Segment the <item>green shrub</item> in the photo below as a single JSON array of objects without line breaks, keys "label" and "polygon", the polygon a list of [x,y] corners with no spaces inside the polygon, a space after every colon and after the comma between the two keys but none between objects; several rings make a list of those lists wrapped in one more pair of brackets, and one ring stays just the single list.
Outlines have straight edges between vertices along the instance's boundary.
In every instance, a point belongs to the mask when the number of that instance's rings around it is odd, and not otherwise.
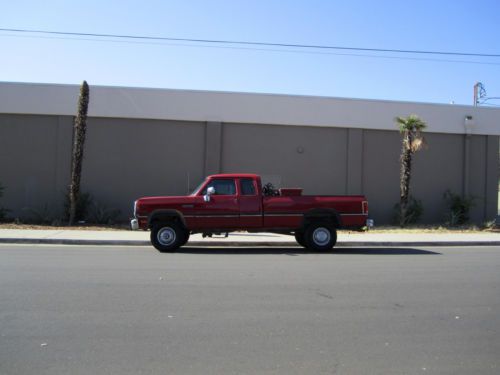
[{"label": "green shrub", "polygon": [[[90,193],[81,193],[77,202],[75,217],[75,222],[82,222],[94,224],[116,224],[121,213],[120,209],[112,209],[94,199]],[[65,195],[63,222],[67,222],[69,219],[70,202],[69,193]]]},{"label": "green shrub", "polygon": [[472,196],[464,196],[454,193],[450,190],[446,190],[442,197],[445,199],[448,210],[446,214],[446,222],[448,225],[455,226],[463,225],[469,223],[470,219],[470,211],[475,205],[476,198]]},{"label": "green shrub", "polygon": [[[5,208],[0,206],[0,222],[5,220],[8,212],[9,212],[9,210]],[[4,187],[0,184],[0,199],[3,195]]]},{"label": "green shrub", "polygon": [[38,207],[27,207],[22,209],[26,214],[23,222],[30,224],[45,225],[53,225],[57,222],[60,221],[57,217],[52,208],[47,203],[43,205]]},{"label": "green shrub", "polygon": [[99,224],[115,224],[121,212],[119,209],[115,209],[109,208],[104,205],[97,202],[91,202],[88,213],[86,219],[88,223]]},{"label": "green shrub", "polygon": [[7,213],[10,211],[2,207],[0,207],[0,222],[5,221],[7,218]]},{"label": "green shrub", "polygon": [[423,205],[421,201],[416,199],[411,195],[408,200],[408,205],[406,214],[406,218],[401,222],[401,216],[400,203],[395,204],[394,207],[393,223],[396,225],[401,225],[401,224],[405,225],[414,224],[418,222],[421,217],[423,213]]},{"label": "green shrub", "polygon": [[[77,206],[77,221],[93,224],[105,224],[109,225],[116,224],[121,213],[119,209],[111,209],[93,200],[89,193],[81,194],[81,198]],[[67,198],[65,202],[65,210],[64,214],[66,216],[61,218],[60,215],[57,215],[52,207],[47,204],[37,207],[29,207],[22,209],[25,213],[23,222],[28,224],[49,225],[54,225],[58,226],[63,223],[67,223],[67,216],[69,214],[69,199]]]},{"label": "green shrub", "polygon": [[[92,196],[88,193],[80,193],[78,199],[76,203],[75,218],[75,222],[81,221],[85,221],[89,212],[90,207],[92,202]],[[64,201],[64,212],[62,220],[65,222],[68,222],[70,214],[70,204],[69,191],[65,194]]]},{"label": "green shrub", "polygon": [[483,223],[482,228],[490,230],[494,229],[498,226],[497,225],[496,219],[491,219],[493,220],[488,220]]}]

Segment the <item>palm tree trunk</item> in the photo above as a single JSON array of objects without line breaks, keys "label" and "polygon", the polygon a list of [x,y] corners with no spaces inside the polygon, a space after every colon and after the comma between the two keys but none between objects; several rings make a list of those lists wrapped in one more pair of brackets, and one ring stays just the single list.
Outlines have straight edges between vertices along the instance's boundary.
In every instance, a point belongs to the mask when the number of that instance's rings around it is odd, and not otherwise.
[{"label": "palm tree trunk", "polygon": [[406,131],[404,135],[402,144],[401,159],[400,184],[400,225],[401,227],[405,226],[407,219],[407,213],[409,196],[410,184],[411,170],[412,154],[410,144],[411,146],[411,137],[410,132]]},{"label": "palm tree trunk", "polygon": [[76,208],[80,193],[80,187],[82,164],[83,160],[84,146],[86,131],[86,125],[89,97],[89,88],[87,82],[84,81],[81,87],[78,105],[78,113],[75,121],[74,130],[73,155],[72,159],[71,178],[69,197],[70,202],[69,217],[69,225],[73,225],[75,220],[76,212]]}]

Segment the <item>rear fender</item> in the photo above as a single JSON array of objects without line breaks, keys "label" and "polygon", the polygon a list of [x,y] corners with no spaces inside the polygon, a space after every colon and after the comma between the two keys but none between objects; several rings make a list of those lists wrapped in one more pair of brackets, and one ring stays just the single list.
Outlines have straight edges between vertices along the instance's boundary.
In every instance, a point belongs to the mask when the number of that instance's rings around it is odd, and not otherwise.
[{"label": "rear fender", "polygon": [[317,222],[319,221],[326,222],[330,224],[335,228],[339,228],[343,225],[339,214],[336,210],[332,209],[324,208],[319,208],[317,209],[313,209],[304,214],[304,216],[301,228],[304,230],[307,226],[313,222]]}]

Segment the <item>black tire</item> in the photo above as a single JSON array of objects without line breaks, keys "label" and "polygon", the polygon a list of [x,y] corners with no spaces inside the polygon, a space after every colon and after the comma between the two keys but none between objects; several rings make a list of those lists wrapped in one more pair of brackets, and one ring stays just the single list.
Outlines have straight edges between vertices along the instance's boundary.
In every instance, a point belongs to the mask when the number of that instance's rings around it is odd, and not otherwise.
[{"label": "black tire", "polygon": [[333,248],[336,243],[337,239],[337,235],[335,227],[329,223],[321,222],[312,223],[307,227],[305,232],[304,237],[307,248],[314,251],[329,251]]},{"label": "black tire", "polygon": [[183,246],[189,241],[190,235],[189,231],[185,231],[185,236],[182,244],[180,245]]},{"label": "black tire", "polygon": [[185,229],[181,227],[178,223],[174,222],[162,222],[153,224],[150,237],[152,245],[160,252],[171,252],[176,250],[183,245],[186,237],[186,233]]},{"label": "black tire", "polygon": [[306,244],[304,234],[303,232],[295,232],[295,238],[297,243],[303,247],[307,247]]}]

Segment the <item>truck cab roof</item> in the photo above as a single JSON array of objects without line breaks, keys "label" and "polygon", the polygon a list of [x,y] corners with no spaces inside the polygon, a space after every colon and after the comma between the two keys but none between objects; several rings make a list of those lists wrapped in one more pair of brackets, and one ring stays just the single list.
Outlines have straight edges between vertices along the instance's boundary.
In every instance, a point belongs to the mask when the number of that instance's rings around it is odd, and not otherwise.
[{"label": "truck cab roof", "polygon": [[260,177],[260,176],[256,174],[246,173],[234,173],[230,174],[217,174],[208,176],[208,178],[249,178],[256,179]]}]

